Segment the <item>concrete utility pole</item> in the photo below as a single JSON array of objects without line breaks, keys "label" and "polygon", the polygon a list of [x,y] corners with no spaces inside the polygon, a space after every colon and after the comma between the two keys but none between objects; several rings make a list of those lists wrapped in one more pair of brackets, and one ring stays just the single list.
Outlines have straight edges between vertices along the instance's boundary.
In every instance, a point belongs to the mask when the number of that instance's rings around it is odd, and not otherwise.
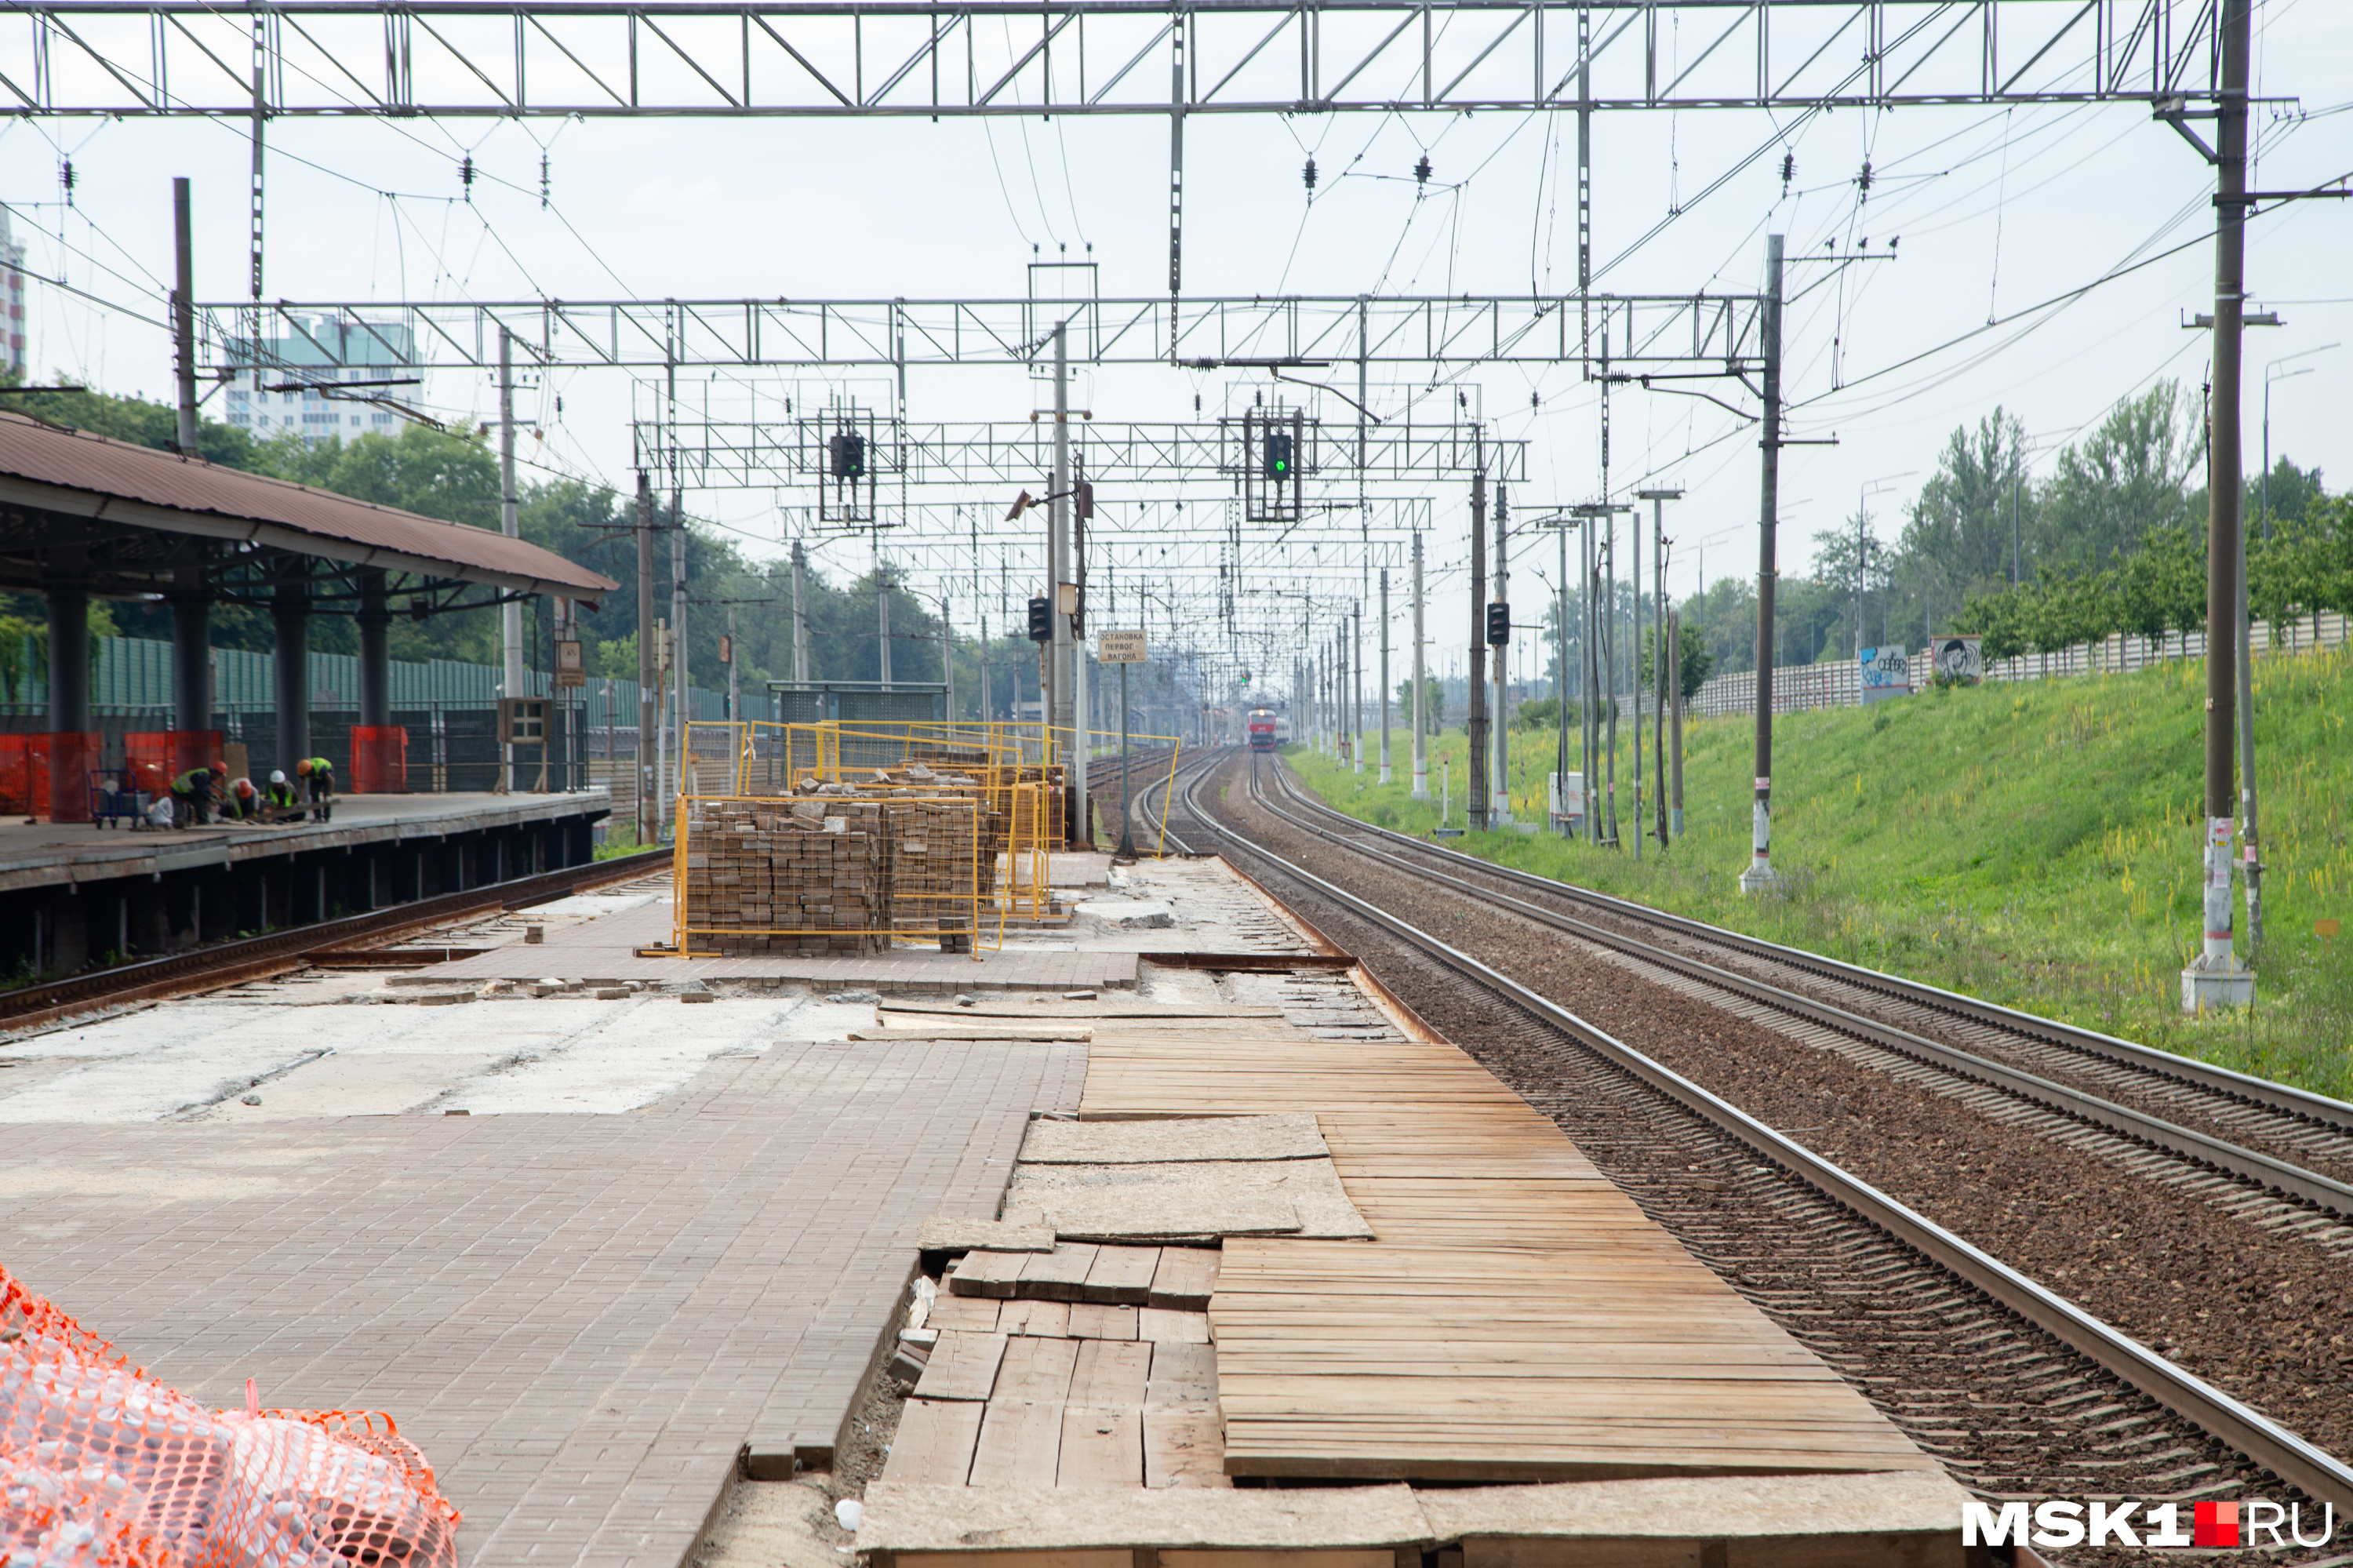
[{"label": "concrete utility pole", "polygon": [[[2256,977],[2240,964],[2233,947],[2231,854],[2234,810],[2233,748],[2240,694],[2241,563],[2242,556],[2241,390],[2244,289],[2244,237],[2252,0],[2223,0],[2219,24],[2221,69],[2214,158],[2217,170],[2215,300],[2212,316],[2212,392],[2209,436],[2209,520],[2204,795],[2207,832],[2203,855],[2203,941],[2200,956],[2182,973],[2184,1012],[2253,1005]],[[2260,906],[2253,874],[2259,863],[2253,821],[2242,849],[2249,870],[2251,913]]]},{"label": "concrete utility pole", "polygon": [[1668,616],[1672,702],[1670,775],[1671,808],[1670,832],[1673,839],[1680,839],[1683,834],[1683,699],[1680,673],[1680,613],[1671,610]]},{"label": "concrete utility pole", "polygon": [[1378,783],[1386,785],[1392,781],[1391,754],[1388,577],[1387,567],[1379,571],[1379,662],[1378,680],[1379,732]]},{"label": "concrete utility pole", "polygon": [[177,397],[177,446],[184,457],[198,456],[193,296],[193,249],[190,181],[183,176],[173,180],[175,256],[175,284],[172,301]]},{"label": "concrete utility pole", "polygon": [[1579,622],[1580,639],[1580,728],[1582,780],[1586,837],[1589,844],[1600,842],[1600,822],[1595,795],[1598,783],[1596,763],[1599,735],[1599,631],[1594,518],[1599,514],[1588,514],[1580,531]]},{"label": "concrete utility pole", "polygon": [[1426,801],[1430,800],[1425,710],[1426,688],[1423,558],[1422,538],[1417,531],[1412,541],[1412,685],[1410,696],[1411,747],[1411,799]]},{"label": "concrete utility pole", "polygon": [[1641,705],[1642,685],[1640,670],[1642,599],[1639,512],[1630,517],[1630,680],[1634,703],[1632,763],[1632,858],[1639,863],[1642,853],[1644,805],[1643,782],[1643,725]]},{"label": "concrete utility pole", "polygon": [[727,669],[728,682],[727,717],[732,721],[741,721],[739,665],[735,642],[736,630],[734,607],[731,603],[727,608]]},{"label": "concrete utility pole", "polygon": [[1364,707],[1362,689],[1362,603],[1359,599],[1351,607],[1351,646],[1349,666],[1351,678],[1350,697],[1351,707],[1350,725],[1354,736],[1354,771],[1360,775],[1364,770]]},{"label": "concrete utility pole", "polygon": [[[686,726],[691,717],[691,647],[688,638],[688,533],[682,510],[682,490],[673,487],[670,501],[672,602],[670,628],[673,729],[670,735],[677,747],[677,764],[670,771],[669,820],[675,821],[675,799],[686,792],[685,766]],[[670,756],[665,749],[666,765]]]},{"label": "concrete utility pole", "polygon": [[1493,825],[1509,824],[1513,820],[1509,772],[1508,648],[1509,642],[1508,500],[1505,482],[1497,480],[1493,506],[1495,566],[1493,593],[1494,601],[1506,609],[1503,641],[1495,645],[1493,778],[1490,813]]},{"label": "concrete utility pole", "polygon": [[1484,832],[1489,825],[1490,801],[1486,751],[1489,722],[1484,684],[1486,677],[1485,615],[1486,591],[1485,540],[1487,501],[1482,436],[1474,428],[1474,473],[1472,484],[1472,521],[1470,577],[1472,620],[1468,671],[1466,727],[1470,772],[1466,805],[1470,829]]},{"label": "concrete utility pole", "polygon": [[656,654],[653,578],[653,500],[648,471],[638,470],[636,516],[638,680],[638,700],[635,837],[638,845],[648,844],[649,804],[654,795],[654,740],[659,722],[656,686]]},{"label": "concrete utility pole", "polygon": [[793,678],[797,684],[806,685],[809,679],[807,626],[805,605],[806,553],[802,541],[796,537],[791,549],[792,590],[792,627]]},{"label": "concrete utility pole", "polygon": [[890,609],[891,585],[886,567],[878,562],[876,571],[878,610],[878,667],[881,687],[886,692],[892,689],[892,632]]},{"label": "concrete utility pole", "polygon": [[[515,478],[512,344],[510,330],[501,325],[499,339],[499,386],[501,513],[501,532],[509,538],[519,538],[519,503]],[[511,599],[501,607],[503,662],[503,694],[512,699],[529,695],[523,681],[524,654],[522,604]],[[511,772],[514,760],[513,747],[505,747],[503,771]]]},{"label": "concrete utility pole", "polygon": [[1065,842],[1075,842],[1079,835],[1077,796],[1070,781],[1072,773],[1083,778],[1083,754],[1076,744],[1075,687],[1073,683],[1071,614],[1076,590],[1071,558],[1067,505],[1070,475],[1068,415],[1067,322],[1054,326],[1053,470],[1049,511],[1049,588],[1051,635],[1047,663],[1049,712],[1045,719],[1050,733],[1059,731],[1071,749],[1062,758],[1066,767]]},{"label": "concrete utility pole", "polygon": [[[1568,739],[1569,708],[1569,647],[1568,620],[1570,610],[1567,542],[1572,523],[1566,517],[1556,520],[1558,567],[1556,615],[1556,675],[1554,694],[1556,700],[1557,735],[1556,773],[1566,807],[1570,750]],[[1562,837],[1571,836],[1570,818],[1565,811],[1556,830]]]},{"label": "concrete utility pole", "polygon": [[[1637,493],[1638,499],[1651,500],[1653,509],[1655,604],[1654,627],[1659,633],[1651,662],[1655,701],[1654,751],[1657,805],[1654,813],[1661,844],[1668,842],[1665,740],[1664,735],[1669,700],[1667,630],[1669,619],[1665,587],[1666,543],[1663,534],[1662,502],[1683,497],[1682,488],[1651,488]],[[1635,580],[1637,607],[1641,599],[1639,564]],[[1639,705],[1638,701],[1638,796],[1639,800]],[[1635,529],[1639,548],[1639,523]]]},{"label": "concrete utility pole", "polygon": [[1615,800],[1616,737],[1618,705],[1615,700],[1618,672],[1616,655],[1618,650],[1614,560],[1615,544],[1614,511],[1603,513],[1604,533],[1601,550],[1602,592],[1605,603],[1604,690],[1600,696],[1605,705],[1605,801],[1607,841],[1614,847],[1623,847],[1620,838]]},{"label": "concrete utility pole", "polygon": [[1778,461],[1781,446],[1781,399],[1783,235],[1767,236],[1766,291],[1762,323],[1762,393],[1760,545],[1756,670],[1756,726],[1751,864],[1738,878],[1743,892],[1762,893],[1778,885],[1770,859],[1770,781],[1772,757],[1772,683],[1774,646]]}]

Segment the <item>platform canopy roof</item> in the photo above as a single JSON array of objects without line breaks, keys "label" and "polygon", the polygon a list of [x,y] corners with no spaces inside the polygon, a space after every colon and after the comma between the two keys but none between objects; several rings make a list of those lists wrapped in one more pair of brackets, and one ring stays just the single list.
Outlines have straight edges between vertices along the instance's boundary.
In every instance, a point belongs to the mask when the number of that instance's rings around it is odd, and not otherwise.
[{"label": "platform canopy roof", "polygon": [[132,588],[150,573],[160,589],[188,546],[227,545],[232,554],[270,551],[430,581],[479,584],[504,594],[551,595],[594,604],[618,586],[613,580],[543,548],[477,527],[453,524],[129,442],[65,429],[16,411],[0,410],[0,578],[28,588],[27,568],[57,567],[59,546],[84,552],[100,590]]}]

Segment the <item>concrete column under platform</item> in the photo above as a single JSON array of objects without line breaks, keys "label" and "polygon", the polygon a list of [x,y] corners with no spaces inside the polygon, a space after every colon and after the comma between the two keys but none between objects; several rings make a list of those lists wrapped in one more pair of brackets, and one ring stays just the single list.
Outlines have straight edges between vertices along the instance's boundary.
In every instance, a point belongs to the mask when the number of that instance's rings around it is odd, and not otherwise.
[{"label": "concrete column under platform", "polygon": [[388,630],[391,616],[386,603],[385,574],[379,569],[360,573],[360,608],[356,617],[359,646],[359,725],[365,726],[387,726],[391,725],[391,680]]},{"label": "concrete column under platform", "polygon": [[50,726],[51,733],[85,733],[90,727],[90,648],[88,624],[89,585],[79,578],[52,578],[47,588]]},{"label": "concrete column under platform", "polygon": [[175,577],[175,585],[169,596],[173,635],[172,668],[174,730],[185,733],[212,728],[212,706],[209,635],[210,598],[204,586],[200,567],[182,567]]},{"label": "concrete column under platform", "polygon": [[272,606],[275,643],[274,679],[277,713],[273,765],[292,779],[296,761],[310,755],[308,637],[311,600],[306,581],[286,578],[276,586]]}]

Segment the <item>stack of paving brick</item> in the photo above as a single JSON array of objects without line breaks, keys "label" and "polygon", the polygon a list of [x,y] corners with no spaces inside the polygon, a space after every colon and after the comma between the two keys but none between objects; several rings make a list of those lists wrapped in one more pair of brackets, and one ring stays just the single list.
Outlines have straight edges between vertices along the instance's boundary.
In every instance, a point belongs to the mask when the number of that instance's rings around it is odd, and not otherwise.
[{"label": "stack of paving brick", "polygon": [[986,873],[976,863],[976,822],[987,815],[977,789],[960,796],[887,800],[884,807],[890,822],[892,925],[894,931],[936,935],[944,952],[969,952],[976,914],[975,900],[986,893],[980,883]]},{"label": "stack of paving brick", "polygon": [[703,800],[689,805],[685,900],[689,950],[736,955],[786,953],[860,956],[887,949],[890,921],[891,857],[881,801],[838,798],[779,803],[759,800]]}]

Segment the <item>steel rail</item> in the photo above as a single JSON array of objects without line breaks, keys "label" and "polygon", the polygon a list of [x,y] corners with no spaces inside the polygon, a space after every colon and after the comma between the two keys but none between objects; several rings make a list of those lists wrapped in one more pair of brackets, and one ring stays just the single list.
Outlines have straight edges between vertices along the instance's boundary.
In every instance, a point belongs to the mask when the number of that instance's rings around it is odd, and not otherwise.
[{"label": "steel rail", "polygon": [[1327,805],[1314,804],[1356,831],[1372,834],[1496,878],[1585,904],[1775,962],[2066,1047],[2335,1128],[2353,1132],[2353,1103],[2247,1075],[2142,1044],[1943,990],[1933,985],[1801,950],[1507,866],[1339,813]]},{"label": "steel rail", "polygon": [[260,936],[207,945],[177,953],[0,992],[0,1025],[17,1027],[142,998],[161,991],[184,991],[200,980],[202,989],[228,986],[372,938],[391,936],[491,909],[522,907],[572,892],[588,883],[622,880],[669,867],[674,853],[666,847],[543,873]]},{"label": "steel rail", "polygon": [[[1819,1024],[2116,1133],[2182,1159],[2299,1199],[2338,1215],[2353,1217],[2353,1185],[1941,1042],[1576,919],[1366,846],[1295,816],[1256,792],[1253,799],[1274,815],[1304,832],[1363,856],[1648,964]],[[1278,768],[1276,781],[1288,799],[1306,803]],[[1356,823],[1326,809],[1337,821]]]},{"label": "steel rail", "polygon": [[2322,1501],[2353,1510],[2353,1467],[2323,1450],[1877,1189],[1535,991],[1390,914],[1214,823],[1193,797],[1203,774],[1196,774],[1184,793],[1187,810],[1222,840],[1424,953],[1538,1020],[1573,1037],[1875,1225],[2107,1369],[2128,1384]]}]

